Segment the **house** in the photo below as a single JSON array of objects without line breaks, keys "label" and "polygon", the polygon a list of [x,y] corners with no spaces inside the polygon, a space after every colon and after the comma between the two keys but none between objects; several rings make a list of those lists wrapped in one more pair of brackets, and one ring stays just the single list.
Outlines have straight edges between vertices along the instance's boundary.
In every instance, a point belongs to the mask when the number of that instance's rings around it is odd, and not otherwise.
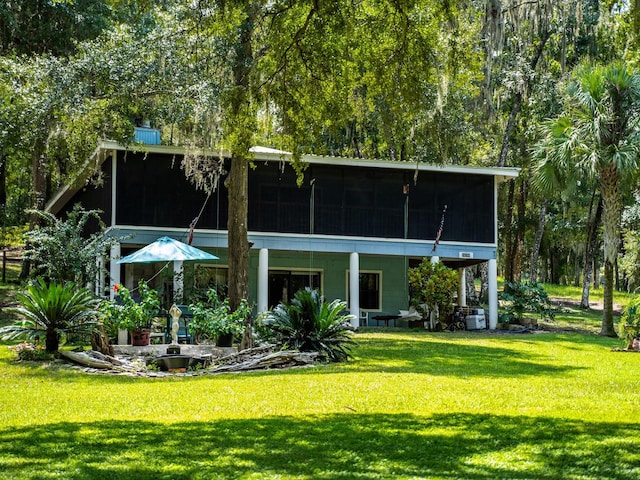
[{"label": "house", "polygon": [[[517,176],[519,170],[512,168],[485,168],[461,166],[435,166],[400,162],[308,155],[301,158],[307,167],[300,187],[286,152],[256,147],[254,166],[249,172],[248,236],[251,243],[249,285],[250,298],[260,312],[293,295],[300,287],[309,286],[320,288],[325,297],[347,299],[351,312],[370,324],[375,324],[373,317],[397,313],[408,308],[409,292],[407,271],[424,257],[441,260],[458,271],[464,281],[464,267],[481,262],[489,262],[489,325],[495,327],[497,320],[497,192],[499,183]],[[225,284],[227,251],[227,195],[223,180],[210,196],[196,189],[186,178],[181,166],[185,149],[148,143],[135,152],[107,140],[96,151],[93,160],[99,164],[104,180],[101,186],[66,187],[49,202],[47,209],[56,215],[79,202],[86,208],[103,210],[108,235],[125,235],[126,239],[111,251],[110,282],[134,286],[138,278],[150,278],[160,269],[158,265],[118,265],[113,260],[126,255],[164,235],[185,241],[192,221],[201,212],[193,236],[192,244],[221,258],[218,262],[185,267],[186,285],[195,282]],[[229,154],[216,151],[213,155],[229,167]],[[465,303],[463,286],[459,293],[459,303]]]}]

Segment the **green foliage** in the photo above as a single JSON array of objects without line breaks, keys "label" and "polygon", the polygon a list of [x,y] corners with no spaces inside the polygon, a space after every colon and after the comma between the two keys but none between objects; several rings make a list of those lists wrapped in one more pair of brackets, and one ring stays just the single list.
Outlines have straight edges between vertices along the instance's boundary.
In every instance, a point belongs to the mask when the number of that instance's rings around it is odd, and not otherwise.
[{"label": "green foliage", "polygon": [[12,339],[24,337],[34,339],[44,333],[46,351],[50,353],[58,350],[59,345],[62,334],[71,335],[86,335],[92,333],[97,326],[99,301],[89,290],[79,287],[72,282],[63,284],[53,282],[47,283],[40,277],[35,284],[28,286],[26,292],[15,295],[20,307],[6,309],[21,316],[24,320],[0,329],[0,333],[4,339]]},{"label": "green foliage", "polygon": [[499,299],[503,301],[502,307],[508,323],[512,321],[518,321],[522,320],[526,312],[539,314],[543,318],[554,320],[557,310],[551,303],[547,294],[541,283],[524,281],[518,282],[506,282],[505,284],[504,291],[499,293]]},{"label": "green foliage", "polygon": [[261,325],[260,329],[261,335],[268,341],[273,342],[286,348],[309,352],[314,351],[319,353],[323,359],[334,362],[345,361],[349,358],[351,348],[354,344],[351,334],[350,317],[346,309],[346,302],[337,299],[327,303],[317,290],[305,289],[297,291],[291,303],[281,303],[260,318]]},{"label": "green foliage", "polygon": [[101,312],[107,333],[112,336],[115,330],[119,328],[131,331],[136,329],[149,328],[153,318],[157,316],[160,312],[160,302],[158,294],[154,289],[150,288],[144,280],[140,280],[138,284],[138,302],[132,295],[129,289],[119,284],[114,286],[115,296],[114,300],[105,300],[100,307]]},{"label": "green foliage", "polygon": [[97,36],[107,25],[110,14],[110,8],[104,0],[85,0],[81,1],[65,0],[58,0],[43,2],[39,0],[21,0],[17,2],[3,2],[5,6],[0,7],[0,54],[11,52],[18,54],[25,54],[50,52],[56,55],[63,55],[71,53],[74,49],[77,41]]},{"label": "green foliage", "polygon": [[24,257],[31,261],[31,276],[36,277],[42,277],[50,281],[61,282],[71,281],[80,285],[88,285],[94,282],[99,274],[105,273],[104,267],[97,265],[96,258],[102,258],[106,256],[111,245],[122,240],[114,237],[104,238],[104,226],[100,217],[100,212],[93,210],[85,210],[79,205],[75,205],[66,220],[62,220],[47,212],[32,211],[42,219],[42,225],[25,234],[25,245]]},{"label": "green foliage", "polygon": [[9,347],[9,348],[17,354],[19,360],[24,361],[39,361],[48,360],[52,358],[51,354],[46,351],[43,345],[39,343],[34,343],[25,342]]},{"label": "green foliage", "polygon": [[618,330],[618,335],[623,341],[625,347],[629,347],[635,338],[640,338],[640,296],[634,296],[628,303],[624,309],[619,321]]},{"label": "green foliage", "polygon": [[228,298],[220,299],[216,288],[209,288],[206,293],[207,300],[190,304],[189,308],[193,313],[193,318],[188,325],[192,329],[197,340],[212,340],[222,335],[232,334],[235,337],[239,336],[244,330],[244,322],[251,314],[251,308],[246,299],[243,298],[238,308],[232,312],[230,307]]},{"label": "green foliage", "polygon": [[439,319],[451,311],[454,295],[457,290],[459,281],[457,273],[440,262],[432,263],[426,256],[417,267],[409,269],[408,276],[411,294],[411,303],[421,314],[425,315],[430,311],[436,311]]}]

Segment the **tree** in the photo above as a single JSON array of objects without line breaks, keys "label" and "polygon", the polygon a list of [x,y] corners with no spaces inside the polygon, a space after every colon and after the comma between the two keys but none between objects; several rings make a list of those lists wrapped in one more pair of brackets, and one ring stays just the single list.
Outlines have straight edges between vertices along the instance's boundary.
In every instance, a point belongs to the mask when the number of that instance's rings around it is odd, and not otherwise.
[{"label": "tree", "polygon": [[586,64],[576,69],[571,81],[564,89],[565,101],[562,114],[557,118],[543,125],[543,137],[536,146],[540,161],[537,167],[538,180],[542,186],[548,190],[556,185],[584,177],[596,179],[602,196],[603,208],[602,212],[605,272],[604,295],[604,306],[601,335],[616,336],[613,321],[613,274],[619,246],[622,203],[621,191],[629,177],[636,173],[640,148],[640,76],[621,62],[614,62],[605,66]]}]

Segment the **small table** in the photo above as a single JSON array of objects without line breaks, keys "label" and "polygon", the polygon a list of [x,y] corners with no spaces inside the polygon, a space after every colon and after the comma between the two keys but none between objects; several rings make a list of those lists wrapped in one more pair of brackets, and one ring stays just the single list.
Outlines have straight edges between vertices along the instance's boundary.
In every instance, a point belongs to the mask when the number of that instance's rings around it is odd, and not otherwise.
[{"label": "small table", "polygon": [[401,316],[397,315],[381,315],[372,317],[375,321],[376,320],[378,326],[379,326],[381,321],[385,323],[385,327],[389,327],[389,322],[391,321],[395,322]]}]

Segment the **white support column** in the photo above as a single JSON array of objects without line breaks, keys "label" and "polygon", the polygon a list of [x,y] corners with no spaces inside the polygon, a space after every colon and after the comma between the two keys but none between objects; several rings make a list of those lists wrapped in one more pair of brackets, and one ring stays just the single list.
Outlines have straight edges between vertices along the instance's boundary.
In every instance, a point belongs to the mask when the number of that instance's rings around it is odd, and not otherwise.
[{"label": "white support column", "polygon": [[498,313],[498,304],[497,281],[497,263],[496,259],[490,259],[488,262],[488,294],[489,316],[489,328],[493,330],[497,327]]},{"label": "white support column", "polygon": [[259,314],[268,310],[268,284],[269,254],[268,249],[264,248],[259,249],[258,274],[257,311]]},{"label": "white support column", "polygon": [[[110,298],[112,301],[115,297],[114,285],[121,284],[120,265],[115,262],[121,257],[121,247],[119,243],[112,246],[110,253]],[[120,345],[126,345],[128,342],[127,331],[119,328],[117,338],[117,343]]]},{"label": "white support column", "polygon": [[458,269],[459,278],[458,293],[458,305],[461,307],[467,305],[466,298],[466,269],[467,268],[463,267]]},{"label": "white support column", "polygon": [[351,324],[355,330],[359,327],[360,308],[359,297],[359,255],[356,251],[350,254],[349,277],[349,284],[350,314],[352,315]]},{"label": "white support column", "polygon": [[183,303],[184,285],[184,276],[183,261],[174,261],[173,264],[174,275],[173,278],[173,289],[174,293],[173,298],[174,303],[179,304]]},{"label": "white support column", "polygon": [[440,261],[440,257],[438,256],[434,256],[430,257],[430,262],[433,264],[438,263]]}]

